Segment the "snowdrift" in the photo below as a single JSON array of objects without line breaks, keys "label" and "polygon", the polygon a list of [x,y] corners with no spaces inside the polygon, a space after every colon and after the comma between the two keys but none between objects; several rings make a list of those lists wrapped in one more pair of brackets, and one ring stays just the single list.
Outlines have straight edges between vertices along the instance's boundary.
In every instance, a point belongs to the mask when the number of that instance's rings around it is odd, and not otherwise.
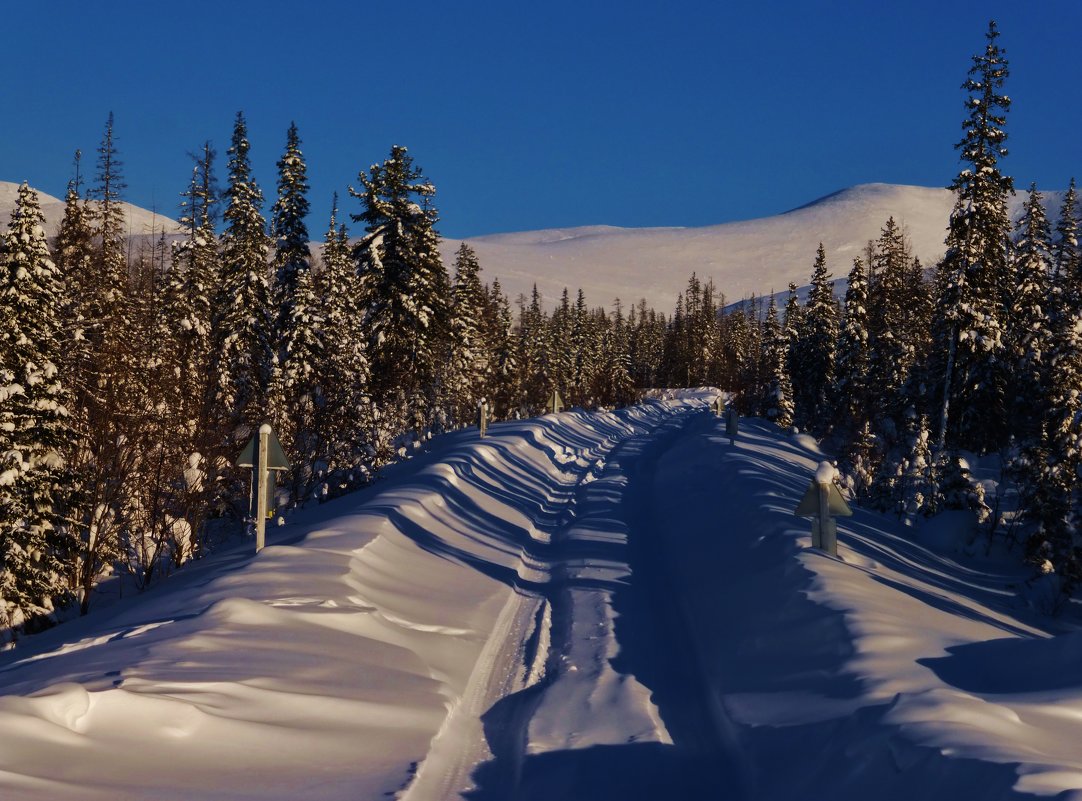
[{"label": "snowdrift", "polygon": [[1027,574],[1013,559],[971,558],[940,532],[931,536],[865,509],[839,522],[839,559],[811,550],[808,521],[792,516],[822,457],[811,440],[747,419],[734,446],[707,407],[715,392],[705,389],[614,413],[572,412],[495,425],[482,441],[474,428],[445,436],[428,453],[390,468],[370,489],[297,514],[256,558],[247,544],[189,567],[151,591],[24,641],[0,657],[0,797],[7,799],[339,799],[395,797],[407,801],[580,798],[595,801],[668,798],[831,799],[1082,798],[1082,639],[1075,618],[1049,619],[1030,609],[1016,590]]}]

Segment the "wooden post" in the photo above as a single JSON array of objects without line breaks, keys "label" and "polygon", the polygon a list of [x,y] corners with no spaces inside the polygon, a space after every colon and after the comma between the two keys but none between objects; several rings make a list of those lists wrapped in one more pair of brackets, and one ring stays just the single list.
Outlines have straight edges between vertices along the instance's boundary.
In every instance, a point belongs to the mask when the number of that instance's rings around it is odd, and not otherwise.
[{"label": "wooden post", "polygon": [[260,428],[257,448],[258,452],[256,471],[256,497],[257,501],[256,518],[256,553],[260,552],[265,547],[265,530],[268,506],[267,502],[268,456],[269,436],[271,432],[271,425],[264,423]]}]

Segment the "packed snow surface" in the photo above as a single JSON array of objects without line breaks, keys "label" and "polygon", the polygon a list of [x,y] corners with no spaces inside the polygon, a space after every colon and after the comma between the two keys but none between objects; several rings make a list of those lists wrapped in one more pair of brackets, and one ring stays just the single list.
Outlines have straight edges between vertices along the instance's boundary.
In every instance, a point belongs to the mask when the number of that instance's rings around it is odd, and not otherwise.
[{"label": "packed snow surface", "polygon": [[684,392],[618,412],[572,412],[492,425],[483,440],[474,428],[441,437],[428,452],[392,467],[370,489],[295,514],[257,557],[246,542],[189,567],[142,595],[118,600],[0,654],[0,797],[7,799],[484,799],[828,798],[833,800],[1082,797],[1082,634],[1023,605],[1013,587],[1026,577],[1016,560],[987,558],[970,540],[965,515],[942,519],[925,531],[861,509],[839,522],[839,559],[811,550],[808,523],[792,513],[824,458],[810,439],[745,419],[734,446],[711,411],[712,390]]}]

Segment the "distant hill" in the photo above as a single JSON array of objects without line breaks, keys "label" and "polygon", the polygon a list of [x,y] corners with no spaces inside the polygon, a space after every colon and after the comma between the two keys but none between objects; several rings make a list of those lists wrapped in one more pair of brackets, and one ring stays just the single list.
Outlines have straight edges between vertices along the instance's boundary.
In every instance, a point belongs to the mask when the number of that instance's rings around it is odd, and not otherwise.
[{"label": "distant hill", "polygon": [[[746,297],[784,291],[790,281],[800,286],[808,284],[818,242],[823,242],[832,276],[843,279],[868,240],[877,238],[884,222],[892,215],[905,231],[917,256],[930,267],[940,258],[953,198],[947,189],[885,184],[866,184],[845,189],[776,216],[703,227],[634,229],[600,226],[533,231],[485,236],[465,240],[477,252],[486,283],[496,277],[513,302],[520,293],[528,295],[535,282],[550,308],[566,286],[573,295],[581,286],[590,304],[609,306],[619,297],[626,307],[645,297],[650,305],[668,314],[693,271],[703,280],[712,278],[730,303]],[[179,231],[177,222],[125,203],[131,235]],[[51,234],[62,216],[64,202],[47,195],[40,195]],[[17,184],[0,182],[0,221],[6,221],[15,198]],[[445,239],[441,244],[442,256],[450,270],[461,240]],[[1055,218],[1063,193],[1045,193],[1049,216]],[[1021,192],[1012,201],[1012,214],[1018,215],[1024,196]]]},{"label": "distant hill", "polygon": [[[607,305],[619,296],[625,307],[643,297],[658,310],[670,311],[693,270],[703,281],[711,277],[730,303],[746,297],[784,291],[791,281],[802,287],[809,282],[818,242],[823,242],[832,276],[843,279],[869,239],[877,238],[884,223],[891,215],[906,232],[915,253],[927,267],[934,265],[941,256],[954,196],[947,189],[869,183],[845,189],[780,215],[705,227],[629,229],[608,227],[587,227],[485,236],[466,240],[477,252],[486,281],[495,276],[513,300],[519,293],[529,293],[534,281],[551,306],[566,285],[573,293],[582,286],[591,305]],[[460,241],[446,239],[441,250],[449,266]],[[1050,218],[1058,211],[1061,193],[1045,193]],[[1012,202],[1012,212],[1017,215],[1024,197],[1021,192]]]},{"label": "distant hill", "polygon": [[[181,228],[176,221],[151,211],[123,202],[129,236],[143,236],[178,233]],[[64,213],[64,201],[39,191],[38,196],[46,222],[46,230],[50,236],[54,236]],[[0,224],[5,230],[16,201],[19,184],[0,181]]]}]

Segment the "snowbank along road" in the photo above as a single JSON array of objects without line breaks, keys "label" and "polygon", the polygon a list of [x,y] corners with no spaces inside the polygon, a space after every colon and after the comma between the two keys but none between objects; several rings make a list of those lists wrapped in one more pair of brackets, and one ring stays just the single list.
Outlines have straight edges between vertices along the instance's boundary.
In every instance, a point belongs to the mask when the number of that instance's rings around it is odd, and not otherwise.
[{"label": "snowbank along road", "polygon": [[[944,543],[928,544],[890,520],[860,510],[841,525],[838,560],[810,551],[806,522],[791,515],[821,456],[812,441],[748,420],[734,447],[708,408],[715,393],[705,389],[611,413],[574,412],[494,425],[484,440],[473,429],[445,436],[427,453],[392,468],[368,490],[298,513],[257,558],[241,547],[194,566],[151,591],[24,642],[0,658],[0,797],[7,799],[483,799],[712,799],[1021,798],[1082,788],[1082,689],[1061,677],[1020,669],[1034,650],[1067,666],[1082,653],[1078,639],[1012,603],[1007,587],[1022,576],[1009,562],[966,563]],[[983,647],[999,653],[998,672],[978,671]]]}]

